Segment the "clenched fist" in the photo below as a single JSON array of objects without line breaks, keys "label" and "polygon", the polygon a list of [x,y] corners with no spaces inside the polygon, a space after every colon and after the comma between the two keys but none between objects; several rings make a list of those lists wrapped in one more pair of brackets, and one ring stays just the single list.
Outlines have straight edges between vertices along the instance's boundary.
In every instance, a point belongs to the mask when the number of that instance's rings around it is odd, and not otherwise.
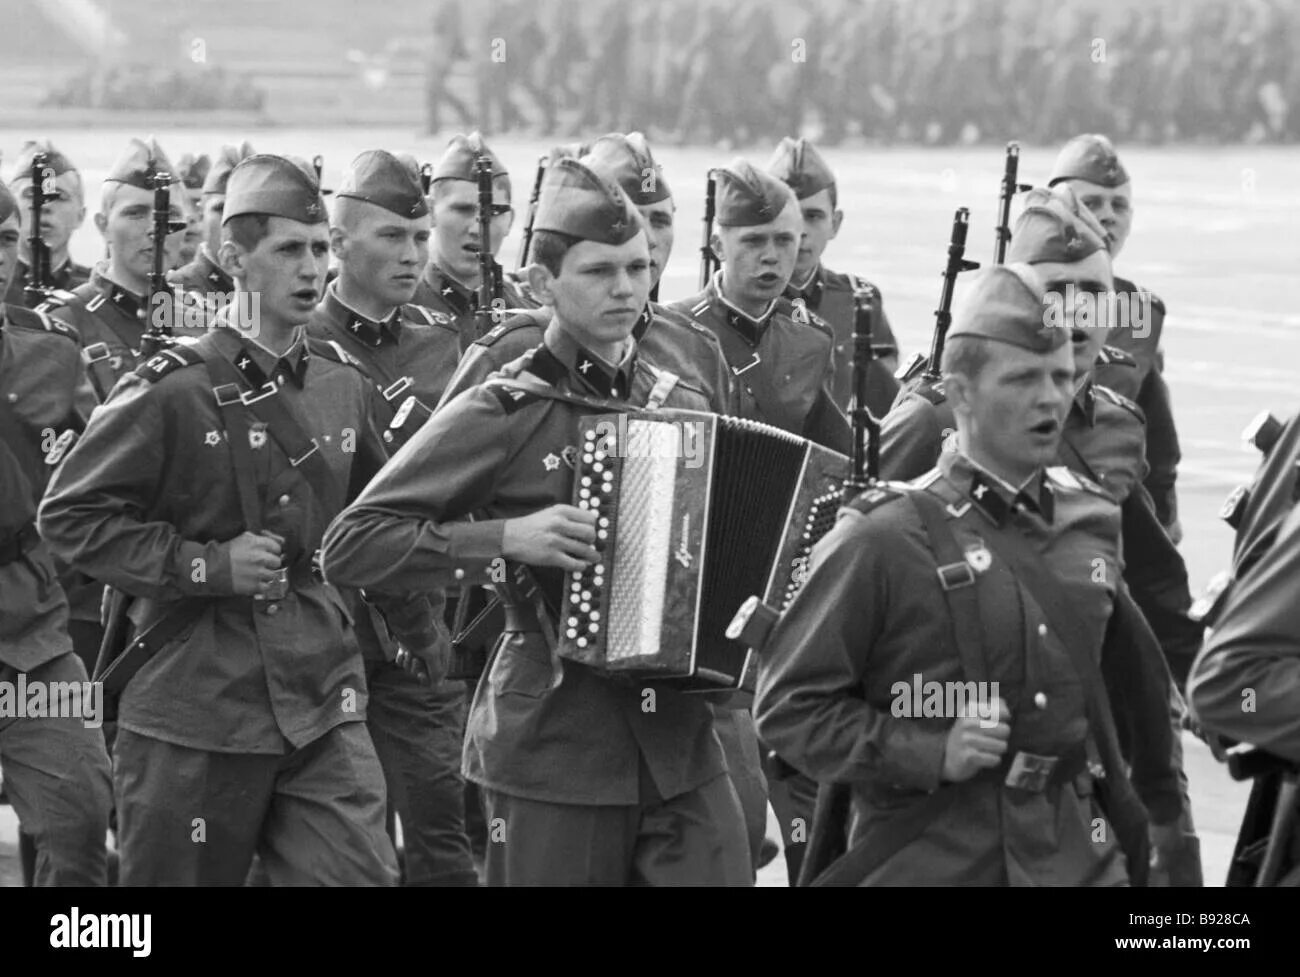
[{"label": "clenched fist", "polygon": [[[943,760],[942,779],[948,782],[961,782],[972,778],[982,770],[997,767],[1007,751],[1010,733],[1009,710],[1005,702],[999,698],[995,704],[996,711],[986,718],[971,716],[959,717],[948,732]],[[987,725],[995,717],[996,725]]]}]

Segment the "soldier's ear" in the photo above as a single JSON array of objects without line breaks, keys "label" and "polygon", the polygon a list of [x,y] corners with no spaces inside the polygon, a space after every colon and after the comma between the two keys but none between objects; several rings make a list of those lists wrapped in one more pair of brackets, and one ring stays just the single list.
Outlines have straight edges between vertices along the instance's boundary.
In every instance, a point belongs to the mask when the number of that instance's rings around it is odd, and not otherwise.
[{"label": "soldier's ear", "polygon": [[545,266],[539,263],[533,263],[526,268],[526,273],[529,286],[535,298],[546,306],[554,307],[554,293],[552,287],[555,277]]},{"label": "soldier's ear", "polygon": [[844,216],[844,212],[840,209],[834,209],[832,217],[832,228],[830,238],[834,239],[837,235],[840,229]]},{"label": "soldier's ear", "polygon": [[102,235],[106,236],[107,222],[107,217],[105,214],[97,212],[94,216],[94,224],[97,229]]},{"label": "soldier's ear", "polygon": [[944,392],[955,414],[960,413],[968,414],[970,410],[972,386],[971,381],[965,374],[949,372],[943,375]]},{"label": "soldier's ear", "polygon": [[345,230],[340,226],[332,226],[330,229],[330,250],[333,255],[341,261],[345,259],[345,255],[347,242],[347,235]]},{"label": "soldier's ear", "polygon": [[244,249],[231,239],[227,238],[222,241],[217,256],[218,262],[223,270],[233,278],[242,278],[244,271]]},{"label": "soldier's ear", "polygon": [[711,233],[710,242],[710,246],[720,263],[724,257],[724,250],[721,235],[716,231]]}]

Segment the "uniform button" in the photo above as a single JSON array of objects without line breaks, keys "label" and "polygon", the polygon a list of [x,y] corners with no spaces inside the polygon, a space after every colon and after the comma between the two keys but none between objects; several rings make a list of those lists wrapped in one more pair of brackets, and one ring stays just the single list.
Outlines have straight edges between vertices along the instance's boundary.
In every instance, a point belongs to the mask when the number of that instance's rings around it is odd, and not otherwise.
[{"label": "uniform button", "polygon": [[277,376],[277,380],[278,384],[283,385],[285,382],[285,378],[283,374]]},{"label": "uniform button", "polygon": [[1045,693],[1041,692],[1036,693],[1033,700],[1036,707],[1041,710],[1046,708],[1047,704],[1047,698]]},{"label": "uniform button", "polygon": [[17,402],[18,398],[17,394],[11,391],[6,398],[9,403],[13,403]]},{"label": "uniform button", "polygon": [[1038,636],[1046,638],[1048,631],[1046,624],[1040,624],[1038,627]]},{"label": "uniform button", "polygon": [[272,603],[266,606],[266,613],[273,616],[278,613],[279,605],[275,603]]},{"label": "uniform button", "polygon": [[463,568],[456,568],[453,573],[453,576],[455,580],[459,581],[463,580],[465,576],[465,572]]},{"label": "uniform button", "polygon": [[287,506],[291,501],[291,497],[287,494],[283,494],[279,499],[279,505],[283,506]]}]

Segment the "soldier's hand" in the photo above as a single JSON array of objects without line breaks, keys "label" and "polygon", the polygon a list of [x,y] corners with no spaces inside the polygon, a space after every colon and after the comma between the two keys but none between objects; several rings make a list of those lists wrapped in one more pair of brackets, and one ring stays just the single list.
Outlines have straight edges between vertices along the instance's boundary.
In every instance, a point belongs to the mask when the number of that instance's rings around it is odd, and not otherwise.
[{"label": "soldier's hand", "polygon": [[436,641],[431,644],[423,646],[414,646],[400,645],[395,662],[409,673],[417,678],[422,684],[435,685],[444,679],[450,666],[450,644],[445,641]]},{"label": "soldier's hand", "polygon": [[[949,731],[945,745],[941,779],[948,782],[960,782],[970,779],[982,770],[998,766],[1007,750],[1010,733],[1010,713],[1005,701],[1000,698],[996,700],[996,712],[985,718],[978,716],[959,717]],[[995,717],[997,725],[989,725]]]},{"label": "soldier's hand", "polygon": [[1175,546],[1180,545],[1183,539],[1183,528],[1181,523],[1181,519],[1176,517],[1172,523],[1165,529]]},{"label": "soldier's hand", "polygon": [[256,596],[275,580],[275,572],[280,568],[282,555],[281,541],[275,536],[245,532],[228,543],[232,572],[232,585],[235,593],[244,596]]},{"label": "soldier's hand", "polygon": [[506,520],[503,532],[503,554],[506,558],[530,565],[558,567],[566,571],[579,571],[600,560],[600,555],[593,545],[596,540],[596,512],[558,503],[529,516]]}]

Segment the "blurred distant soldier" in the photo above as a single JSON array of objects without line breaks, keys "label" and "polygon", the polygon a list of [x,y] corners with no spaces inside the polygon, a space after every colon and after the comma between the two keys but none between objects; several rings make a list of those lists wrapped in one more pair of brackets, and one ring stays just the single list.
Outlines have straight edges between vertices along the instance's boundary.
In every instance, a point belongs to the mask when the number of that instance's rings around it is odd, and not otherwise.
[{"label": "blurred distant soldier", "polygon": [[237,146],[229,145],[223,146],[203,182],[200,204],[201,220],[201,238],[197,253],[192,262],[172,273],[168,279],[189,292],[198,293],[213,310],[223,305],[235,288],[233,279],[221,266],[217,258],[221,243],[222,223],[228,179],[231,171],[244,158],[254,153],[251,145],[246,141]]},{"label": "blurred distant soldier", "polygon": [[699,141],[734,140],[736,135],[736,119],[730,111],[730,102],[719,79],[731,79],[736,53],[731,42],[731,14],[725,6],[715,2],[701,8],[692,37],[685,46],[683,56],[684,84],[673,140],[681,144]]},{"label": "blurred distant soldier", "polygon": [[30,141],[25,143],[14,165],[10,182],[12,192],[23,208],[24,233],[19,243],[18,259],[3,296],[4,303],[11,306],[27,306],[24,293],[31,265],[28,236],[31,230],[33,189],[31,179],[32,158],[36,152],[45,152],[48,169],[54,178],[53,187],[47,187],[41,215],[42,240],[49,256],[48,266],[49,284],[62,291],[72,291],[90,279],[90,269],[75,262],[69,254],[70,239],[83,222],[86,214],[83,178],[70,160],[47,141]]},{"label": "blurred distant soldier", "polygon": [[627,3],[622,0],[605,0],[598,9],[589,45],[589,76],[583,108],[576,129],[621,130],[629,129],[628,107],[629,63],[633,49],[632,26]]},{"label": "blurred distant soldier", "polygon": [[752,141],[773,137],[779,130],[780,122],[773,115],[770,105],[774,95],[770,80],[774,67],[788,65],[795,51],[790,38],[778,38],[770,0],[757,0],[744,6],[744,16],[735,20],[735,30],[730,41],[734,49],[731,75],[714,77],[716,81],[727,80],[722,85],[727,97],[727,108],[741,127],[745,140]]},{"label": "blurred distant soldier", "polygon": [[540,6],[540,22],[547,25],[565,25],[566,29],[549,29],[541,33],[541,42],[538,53],[538,85],[539,107],[542,114],[541,127],[545,133],[555,134],[561,131],[561,115],[573,107],[577,99],[571,85],[574,67],[586,61],[587,55],[578,19],[580,9],[575,0],[545,0]]},{"label": "blurred distant soldier", "polygon": [[[684,92],[691,72],[690,54],[692,41],[696,34],[696,23],[704,7],[691,0],[668,1],[654,6],[660,11],[662,30],[662,54],[659,60],[661,75],[658,91],[666,93]],[[671,97],[659,100],[652,122],[666,130],[678,127],[684,106]]]},{"label": "blurred distant soldier", "polygon": [[463,38],[459,0],[440,0],[435,5],[432,21],[432,40],[427,65],[425,101],[427,134],[435,135],[442,127],[442,106],[445,102],[457,115],[462,125],[469,124],[472,120],[470,111],[449,85],[456,64],[468,55]]},{"label": "blurred distant soldier", "polygon": [[211,168],[211,159],[205,154],[197,156],[186,152],[177,162],[177,175],[184,189],[185,215],[187,226],[178,249],[176,269],[186,266],[195,260],[199,246],[203,239],[203,224],[201,211],[202,187]]},{"label": "blurred distant soldier", "polygon": [[472,25],[467,32],[470,62],[473,67],[476,84],[478,108],[478,127],[487,132],[500,133],[521,127],[526,120],[514,103],[512,93],[514,70],[511,59],[525,57],[522,49],[516,49],[512,35],[514,6],[506,0],[484,0],[473,5]]}]

